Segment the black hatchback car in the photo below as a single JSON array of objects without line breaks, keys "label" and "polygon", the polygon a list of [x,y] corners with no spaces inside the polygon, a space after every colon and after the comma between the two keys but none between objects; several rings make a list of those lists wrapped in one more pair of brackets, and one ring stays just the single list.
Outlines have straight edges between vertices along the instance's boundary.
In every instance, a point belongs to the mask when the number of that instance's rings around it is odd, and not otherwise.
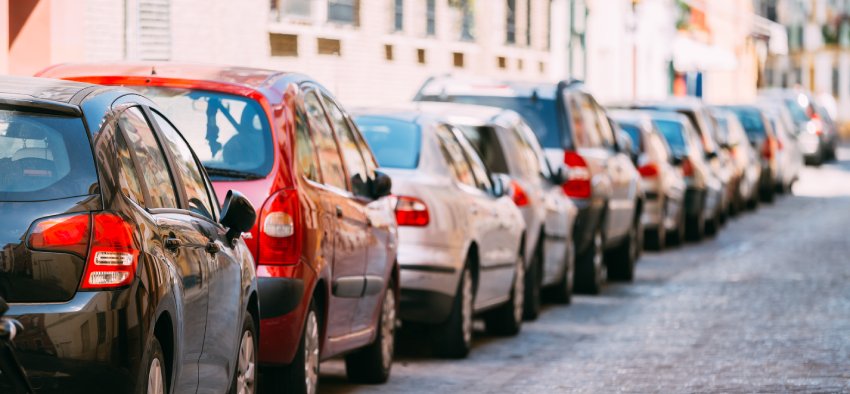
[{"label": "black hatchback car", "polygon": [[[220,392],[224,389],[254,391],[259,304],[253,259],[240,235],[252,227],[256,215],[250,204],[238,193],[230,193],[220,209],[206,173],[181,135],[149,99],[128,90],[47,79],[1,77],[0,82],[0,274],[0,296],[11,304],[7,315],[21,321],[24,330],[14,340],[18,358],[37,393]],[[0,374],[0,393],[16,392]]]}]

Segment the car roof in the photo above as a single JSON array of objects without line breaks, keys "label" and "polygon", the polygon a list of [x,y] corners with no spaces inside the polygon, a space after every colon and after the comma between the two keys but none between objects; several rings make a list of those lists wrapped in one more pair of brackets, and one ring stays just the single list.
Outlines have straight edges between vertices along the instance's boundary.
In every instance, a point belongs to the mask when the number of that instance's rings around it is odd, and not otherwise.
[{"label": "car roof", "polygon": [[449,74],[430,78],[425,82],[416,97],[429,96],[479,96],[510,97],[530,97],[535,94],[544,99],[554,99],[559,85],[552,82],[530,82],[500,79],[480,76],[454,75]]},{"label": "car roof", "polygon": [[374,117],[390,119],[411,123],[422,124],[432,122],[440,122],[441,120],[432,115],[426,114],[417,109],[415,105],[411,103],[401,105],[381,107],[371,107],[355,108],[349,111],[354,118],[363,117]]},{"label": "car roof", "polygon": [[83,90],[95,86],[91,84],[45,78],[6,76],[0,77],[0,95],[7,96],[19,96],[24,100],[28,99],[52,103],[69,104],[75,96]]},{"label": "car roof", "polygon": [[450,118],[456,120],[463,119],[463,123],[475,126],[484,126],[494,123],[499,116],[515,112],[497,107],[493,107],[469,104],[462,104],[442,102],[416,102],[416,108],[423,112],[446,118]]}]

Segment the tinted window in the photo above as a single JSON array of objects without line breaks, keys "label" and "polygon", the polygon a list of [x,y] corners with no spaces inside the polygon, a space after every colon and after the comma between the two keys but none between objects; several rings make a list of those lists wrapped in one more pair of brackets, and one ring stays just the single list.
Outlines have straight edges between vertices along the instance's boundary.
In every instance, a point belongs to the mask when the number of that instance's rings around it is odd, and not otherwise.
[{"label": "tinted window", "polygon": [[437,134],[440,145],[446,161],[453,173],[456,180],[471,187],[477,186],[469,164],[465,158],[462,147],[457,142],[449,129],[444,126],[437,126]]},{"label": "tinted window", "polygon": [[571,123],[574,135],[575,146],[578,148],[592,148],[601,146],[602,142],[599,133],[597,124],[598,120],[595,112],[591,104],[584,95],[575,93],[569,93],[566,98],[569,108]]},{"label": "tinted window", "polygon": [[802,123],[806,122],[810,120],[804,108],[798,104],[796,100],[792,99],[784,99],[785,105],[789,110],[793,118],[796,123]]},{"label": "tinted window", "polygon": [[545,177],[549,177],[551,174],[549,164],[538,142],[530,129],[525,122],[520,121],[517,125],[516,131],[517,137],[523,141],[523,144],[529,148],[537,161],[537,166],[539,173]]},{"label": "tinted window", "polygon": [[547,148],[561,148],[569,141],[563,141],[559,128],[557,105],[556,100],[551,99],[524,97],[498,97],[476,96],[456,96],[448,98],[448,101],[497,107],[514,110],[520,114],[532,129],[542,145]]},{"label": "tinted window", "polygon": [[134,87],[156,102],[165,115],[180,129],[201,162],[207,169],[212,179],[251,179],[266,176],[270,171],[274,160],[272,138],[267,117],[261,105],[253,99],[211,91],[153,87]]},{"label": "tinted window", "polygon": [[684,135],[685,131],[682,123],[676,121],[657,119],[654,122],[660,133],[665,139],[673,153],[678,156],[687,154],[687,142]]},{"label": "tinted window", "polygon": [[138,108],[134,107],[126,110],[120,115],[118,121],[120,129],[124,132],[128,143],[134,154],[135,161],[141,169],[145,185],[151,200],[147,203],[147,208],[174,208],[178,206],[172,177],[169,171],[163,152],[147,122]]},{"label": "tinted window", "polygon": [[766,132],[766,127],[764,120],[760,111],[754,108],[742,107],[731,107],[730,110],[734,113],[741,123],[748,136],[751,140],[755,139],[756,140],[763,139]]},{"label": "tinted window", "polygon": [[323,183],[343,190],[347,190],[347,184],[345,172],[334,135],[318,97],[312,91],[305,95],[305,105],[313,132],[314,142],[318,156],[322,173]]},{"label": "tinted window", "polygon": [[350,126],[341,109],[329,98],[323,96],[325,104],[334,127],[344,161],[350,177],[352,188],[355,194],[365,196],[369,194],[367,170],[356,139]]},{"label": "tinted window", "polygon": [[598,105],[592,97],[588,96],[587,100],[591,102],[596,114],[597,128],[603,145],[609,148],[613,148],[615,145],[614,129],[611,122],[608,118],[606,113],[602,107]]},{"label": "tinted window", "polygon": [[380,166],[389,168],[412,169],[418,166],[422,138],[420,127],[415,123],[391,119],[368,116],[363,116],[356,119],[358,126],[366,139]]},{"label": "tinted window", "polygon": [[495,131],[492,127],[459,126],[459,128],[469,141],[487,167],[492,171],[505,174],[509,173],[504,153]]},{"label": "tinted window", "polygon": [[145,206],[144,195],[142,191],[141,181],[138,176],[138,169],[131,154],[129,147],[122,133],[116,133],[115,139],[116,151],[120,165],[119,185],[123,194],[141,206]]},{"label": "tinted window", "polygon": [[166,143],[173,157],[175,170],[180,174],[188,203],[188,209],[193,212],[214,220],[213,213],[213,209],[203,175],[188,144],[185,141],[177,130],[162,116],[154,112],[154,118],[165,138]]},{"label": "tinted window", "polygon": [[296,140],[295,144],[296,160],[301,175],[310,180],[316,182],[322,182],[319,173],[319,166],[316,159],[315,148],[313,144],[308,124],[307,116],[301,108],[297,106],[296,111]]},{"label": "tinted window", "polygon": [[96,192],[97,179],[91,146],[81,118],[44,115],[10,110],[0,110],[0,201],[28,201],[45,200],[87,195]]},{"label": "tinted window", "polygon": [[636,148],[640,148],[642,145],[641,131],[639,127],[635,125],[630,123],[620,122],[620,126],[622,130],[626,132],[626,133],[630,138],[633,144]]},{"label": "tinted window", "polygon": [[464,157],[468,162],[475,180],[475,185],[481,190],[488,193],[491,189],[491,184],[489,178],[487,169],[480,157],[475,151],[475,150],[464,137],[457,138],[458,136],[454,135],[462,149]]}]

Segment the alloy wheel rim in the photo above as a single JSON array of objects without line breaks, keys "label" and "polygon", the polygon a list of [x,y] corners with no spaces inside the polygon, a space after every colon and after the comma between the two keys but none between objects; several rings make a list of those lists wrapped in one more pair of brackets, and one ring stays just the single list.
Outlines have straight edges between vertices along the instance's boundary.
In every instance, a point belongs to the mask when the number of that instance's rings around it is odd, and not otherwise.
[{"label": "alloy wheel rim", "polygon": [[464,343],[468,345],[471,344],[473,323],[473,289],[471,277],[471,274],[468,269],[463,272],[463,281],[461,298],[463,297],[461,301],[462,305],[462,331]]},{"label": "alloy wheel rim", "polygon": [[387,289],[387,290],[383,305],[381,331],[382,336],[381,340],[382,362],[383,367],[385,370],[390,368],[392,362],[394,351],[394,338],[396,314],[395,298],[394,297],[393,289]]},{"label": "alloy wheel rim", "polygon": [[519,322],[522,320],[524,299],[524,293],[525,271],[524,263],[522,257],[519,257],[517,263],[516,275],[513,292],[513,313],[515,322]]},{"label": "alloy wheel rim", "polygon": [[318,324],[315,312],[310,311],[307,320],[307,326],[305,332],[305,344],[304,348],[305,354],[305,382],[306,392],[310,394],[314,394],[317,388],[319,369],[319,349]]},{"label": "alloy wheel rim", "polygon": [[244,332],[241,343],[238,362],[237,383],[237,394],[247,394],[254,393],[254,388],[256,372],[254,339],[253,335],[249,330]]},{"label": "alloy wheel rim", "polygon": [[149,369],[148,381],[147,388],[147,394],[164,394],[164,388],[162,372],[162,366],[160,361],[158,358],[154,358],[151,362]]}]

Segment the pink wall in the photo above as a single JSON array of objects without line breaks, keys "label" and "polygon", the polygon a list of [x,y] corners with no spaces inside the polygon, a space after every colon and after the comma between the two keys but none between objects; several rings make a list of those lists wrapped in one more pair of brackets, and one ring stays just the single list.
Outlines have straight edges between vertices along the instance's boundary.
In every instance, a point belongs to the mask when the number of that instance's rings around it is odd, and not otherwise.
[{"label": "pink wall", "polygon": [[31,75],[50,64],[51,58],[51,37],[50,0],[15,0],[8,3],[8,73],[15,75]]}]

